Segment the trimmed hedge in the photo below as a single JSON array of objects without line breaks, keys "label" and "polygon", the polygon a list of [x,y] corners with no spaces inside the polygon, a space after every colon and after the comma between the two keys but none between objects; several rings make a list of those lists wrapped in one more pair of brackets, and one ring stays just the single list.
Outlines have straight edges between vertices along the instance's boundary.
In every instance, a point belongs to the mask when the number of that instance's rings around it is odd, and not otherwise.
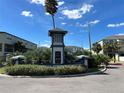
[{"label": "trimmed hedge", "polygon": [[24,75],[33,76],[38,76],[53,75],[63,75],[74,74],[78,74],[86,72],[86,68],[84,66],[80,65],[70,65],[56,66],[47,66],[33,65],[14,65],[16,66],[12,66],[5,68],[6,73],[10,75],[21,75],[26,76]]}]

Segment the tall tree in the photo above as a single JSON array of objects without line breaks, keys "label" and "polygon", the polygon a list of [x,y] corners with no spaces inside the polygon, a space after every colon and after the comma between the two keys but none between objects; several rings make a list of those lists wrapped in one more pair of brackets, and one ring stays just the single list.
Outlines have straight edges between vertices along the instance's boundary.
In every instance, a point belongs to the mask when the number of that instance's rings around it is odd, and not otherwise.
[{"label": "tall tree", "polygon": [[53,28],[55,28],[55,23],[54,16],[57,11],[58,7],[57,9],[58,4],[56,0],[45,0],[45,6],[46,12],[48,12],[52,17],[53,24]]},{"label": "tall tree", "polygon": [[[26,57],[27,62],[32,63],[32,64],[41,64],[42,63],[42,64],[45,64],[45,63],[48,64],[48,62],[50,60],[50,54],[51,54],[51,51],[50,48],[46,48],[46,47],[39,47],[39,48],[33,50],[30,50],[24,53],[24,55]],[[44,63],[44,62],[46,62]]]},{"label": "tall tree", "polygon": [[93,44],[92,49],[97,55],[102,49],[101,45],[97,42]]}]

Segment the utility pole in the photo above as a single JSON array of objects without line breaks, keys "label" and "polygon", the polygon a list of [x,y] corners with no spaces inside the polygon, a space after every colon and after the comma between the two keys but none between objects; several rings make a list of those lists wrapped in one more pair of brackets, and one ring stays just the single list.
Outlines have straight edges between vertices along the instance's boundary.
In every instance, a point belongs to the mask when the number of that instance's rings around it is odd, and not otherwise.
[{"label": "utility pole", "polygon": [[91,47],[92,49],[91,40],[91,33],[90,29],[91,31],[90,26],[91,28],[90,23],[87,24],[88,30],[88,34],[89,42],[90,54],[90,58],[92,53]]}]

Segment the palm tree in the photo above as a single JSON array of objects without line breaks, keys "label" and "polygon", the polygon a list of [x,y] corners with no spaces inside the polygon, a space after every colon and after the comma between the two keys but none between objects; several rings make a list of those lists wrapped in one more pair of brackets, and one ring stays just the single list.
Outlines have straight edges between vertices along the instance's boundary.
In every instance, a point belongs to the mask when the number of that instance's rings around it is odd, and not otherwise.
[{"label": "palm tree", "polygon": [[104,43],[103,47],[104,51],[104,53],[108,55],[109,56],[115,57],[114,58],[114,63],[116,61],[115,54],[119,52],[120,48],[119,43],[118,42],[114,40],[112,41],[107,41],[107,39]]},{"label": "palm tree", "polygon": [[58,7],[57,9],[58,4],[56,0],[45,0],[45,6],[46,12],[48,12],[52,17],[53,24],[53,28],[55,28],[55,23],[54,16],[57,11]]},{"label": "palm tree", "polygon": [[97,56],[98,54],[102,49],[101,45],[97,42],[93,44],[92,49],[95,53],[96,51]]}]

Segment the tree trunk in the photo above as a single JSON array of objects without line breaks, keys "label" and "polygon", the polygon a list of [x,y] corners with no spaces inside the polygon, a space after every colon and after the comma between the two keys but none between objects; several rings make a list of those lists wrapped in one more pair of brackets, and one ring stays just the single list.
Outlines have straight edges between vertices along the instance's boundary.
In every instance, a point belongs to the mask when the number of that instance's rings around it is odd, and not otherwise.
[{"label": "tree trunk", "polygon": [[53,26],[53,28],[55,28],[55,24],[54,15],[50,15],[52,16]]}]

